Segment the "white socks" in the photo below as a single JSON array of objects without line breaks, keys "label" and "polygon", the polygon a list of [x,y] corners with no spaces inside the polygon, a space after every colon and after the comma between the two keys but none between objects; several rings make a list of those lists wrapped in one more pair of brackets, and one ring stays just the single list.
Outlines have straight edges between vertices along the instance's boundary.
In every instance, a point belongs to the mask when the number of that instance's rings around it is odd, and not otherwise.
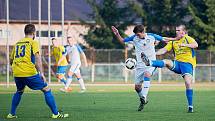
[{"label": "white socks", "polygon": [[84,82],[82,78],[80,78],[78,79],[80,86],[81,90],[86,90],[86,88]]}]

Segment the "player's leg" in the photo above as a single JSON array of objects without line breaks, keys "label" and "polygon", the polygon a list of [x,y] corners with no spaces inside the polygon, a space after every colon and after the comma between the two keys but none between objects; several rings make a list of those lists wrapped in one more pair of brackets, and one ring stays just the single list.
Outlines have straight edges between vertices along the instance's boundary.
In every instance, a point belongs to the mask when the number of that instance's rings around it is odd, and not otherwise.
[{"label": "player's leg", "polygon": [[42,89],[40,90],[44,93],[46,104],[48,105],[52,112],[53,113],[52,118],[64,118],[70,116],[67,114],[63,114],[59,113],[56,105],[55,100],[50,88],[47,86]]},{"label": "player's leg", "polygon": [[148,103],[147,102],[144,96],[142,86],[143,81],[144,77],[144,70],[139,68],[138,67],[135,71],[135,89],[140,99],[140,103],[138,109],[138,111],[142,111],[144,109],[144,105]]},{"label": "player's leg", "polygon": [[143,86],[142,93],[145,99],[146,101],[147,99],[147,97],[150,86],[150,81],[151,73],[147,71],[144,73],[144,79]]},{"label": "player's leg", "polygon": [[68,72],[67,76],[68,74],[67,78],[67,82],[65,86],[65,90],[69,88],[70,84],[71,84],[74,73],[72,69],[72,65],[68,71]]},{"label": "player's leg", "polygon": [[57,78],[64,84],[65,87],[66,83],[65,72],[66,72],[67,66],[58,66],[57,69],[56,74]]},{"label": "player's leg", "polygon": [[193,72],[193,68],[191,64],[187,63],[182,63],[184,62],[180,63],[180,67],[182,72],[182,77],[184,78],[185,82],[186,90],[186,94],[188,105],[188,112],[191,113],[193,112],[193,94],[192,83],[193,75],[192,77]]},{"label": "player's leg", "polygon": [[69,71],[68,72],[68,76],[66,86],[65,88],[68,88],[70,85],[71,84],[73,75],[78,72],[78,69],[80,72],[79,67],[80,69],[80,64],[72,64],[70,67]]},{"label": "player's leg", "polygon": [[57,74],[56,76],[59,81],[60,79],[60,81],[65,87],[66,83],[66,80],[64,74]]},{"label": "player's leg", "polygon": [[166,59],[162,60],[149,60],[147,56],[143,53],[141,53],[141,57],[143,62],[144,62],[146,66],[158,67],[161,68],[166,67],[170,69],[172,69],[174,65],[173,61],[171,60]]},{"label": "player's leg", "polygon": [[7,116],[7,118],[17,118],[16,114],[16,110],[20,102],[22,94],[23,94],[25,86],[25,84],[24,80],[25,82],[24,78],[20,77],[15,77],[14,79],[16,84],[17,90],[14,94],[12,100],[11,108],[10,112]]},{"label": "player's leg", "polygon": [[[48,105],[52,112],[53,113],[52,118],[60,118],[68,117],[68,114],[65,114],[65,117],[64,114],[60,114],[58,111],[55,101],[55,100],[50,88],[48,87],[47,83],[42,80],[39,74],[35,75],[31,77],[28,77],[27,83],[26,83],[28,87],[34,90],[41,90],[44,94],[45,100],[47,105]],[[62,115],[60,116],[58,117],[58,115]]]},{"label": "player's leg", "polygon": [[81,91],[81,92],[85,92],[86,90],[86,88],[82,77],[80,72],[80,68],[79,70],[78,68],[75,74],[76,77],[80,85]]}]

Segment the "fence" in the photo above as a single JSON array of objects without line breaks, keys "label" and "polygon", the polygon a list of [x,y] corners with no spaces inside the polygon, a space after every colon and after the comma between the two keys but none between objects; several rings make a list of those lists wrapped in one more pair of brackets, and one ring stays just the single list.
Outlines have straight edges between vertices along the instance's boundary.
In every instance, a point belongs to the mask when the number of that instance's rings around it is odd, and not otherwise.
[{"label": "fence", "polygon": [[[108,50],[85,50],[85,53],[87,57],[89,63],[89,67],[82,67],[81,69],[83,77],[84,78],[86,82],[91,83],[131,83],[134,79],[134,71],[127,70],[123,65],[126,56],[129,57],[135,57],[134,52],[135,51],[128,51],[126,54],[125,50],[118,49],[114,49],[110,50],[106,49]],[[197,66],[195,70],[195,81],[200,82],[210,82],[215,80],[215,51],[201,50],[197,50],[197,62],[198,62]],[[160,82],[167,81],[178,81],[182,80],[182,78],[165,68],[161,69],[157,69],[152,79],[154,81]],[[6,65],[7,63],[5,47],[0,47],[0,82],[6,84],[7,72],[7,67]],[[55,72],[54,66],[51,66],[52,69],[49,71],[47,68],[49,64],[48,63],[48,56],[43,56],[42,55],[43,60],[43,64],[45,71],[45,75],[48,76],[50,72],[52,74],[50,82],[56,82],[57,80],[55,77],[54,70]],[[168,58],[172,58],[171,53],[163,56],[159,57],[159,59]],[[9,78],[10,82],[13,82],[13,79],[11,69],[10,70]],[[47,47],[43,47],[42,49],[43,51],[43,55],[47,52]],[[52,58],[50,65],[54,65],[54,59]],[[10,52],[12,49],[12,47],[10,47]]]}]

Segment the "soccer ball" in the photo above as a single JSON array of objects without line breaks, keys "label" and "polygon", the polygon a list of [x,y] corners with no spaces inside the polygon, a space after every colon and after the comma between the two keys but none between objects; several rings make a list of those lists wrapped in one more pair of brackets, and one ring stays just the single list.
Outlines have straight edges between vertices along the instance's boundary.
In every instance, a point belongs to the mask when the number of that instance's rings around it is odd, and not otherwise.
[{"label": "soccer ball", "polygon": [[136,60],[133,58],[128,58],[125,62],[125,64],[126,68],[131,70],[135,68],[136,66]]}]

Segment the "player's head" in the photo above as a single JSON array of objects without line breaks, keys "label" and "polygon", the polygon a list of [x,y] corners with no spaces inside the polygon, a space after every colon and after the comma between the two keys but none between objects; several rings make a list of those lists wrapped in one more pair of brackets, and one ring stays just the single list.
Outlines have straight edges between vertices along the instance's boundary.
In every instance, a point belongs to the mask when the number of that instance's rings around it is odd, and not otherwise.
[{"label": "player's head", "polygon": [[67,39],[67,41],[69,45],[73,45],[77,43],[77,41],[70,36],[68,36]]},{"label": "player's head", "polygon": [[177,26],[176,27],[176,35],[179,39],[180,38],[184,37],[185,34],[187,34],[186,26],[182,24],[181,24]]},{"label": "player's head", "polygon": [[52,43],[54,47],[57,47],[59,44],[58,40],[55,38],[50,39],[52,40]]},{"label": "player's head", "polygon": [[133,31],[137,37],[138,36],[140,38],[144,38],[145,36],[145,29],[144,25],[136,25],[133,30]]},{"label": "player's head", "polygon": [[24,32],[26,36],[32,36],[34,40],[35,36],[36,29],[35,26],[32,24],[27,24],[24,29]]}]

